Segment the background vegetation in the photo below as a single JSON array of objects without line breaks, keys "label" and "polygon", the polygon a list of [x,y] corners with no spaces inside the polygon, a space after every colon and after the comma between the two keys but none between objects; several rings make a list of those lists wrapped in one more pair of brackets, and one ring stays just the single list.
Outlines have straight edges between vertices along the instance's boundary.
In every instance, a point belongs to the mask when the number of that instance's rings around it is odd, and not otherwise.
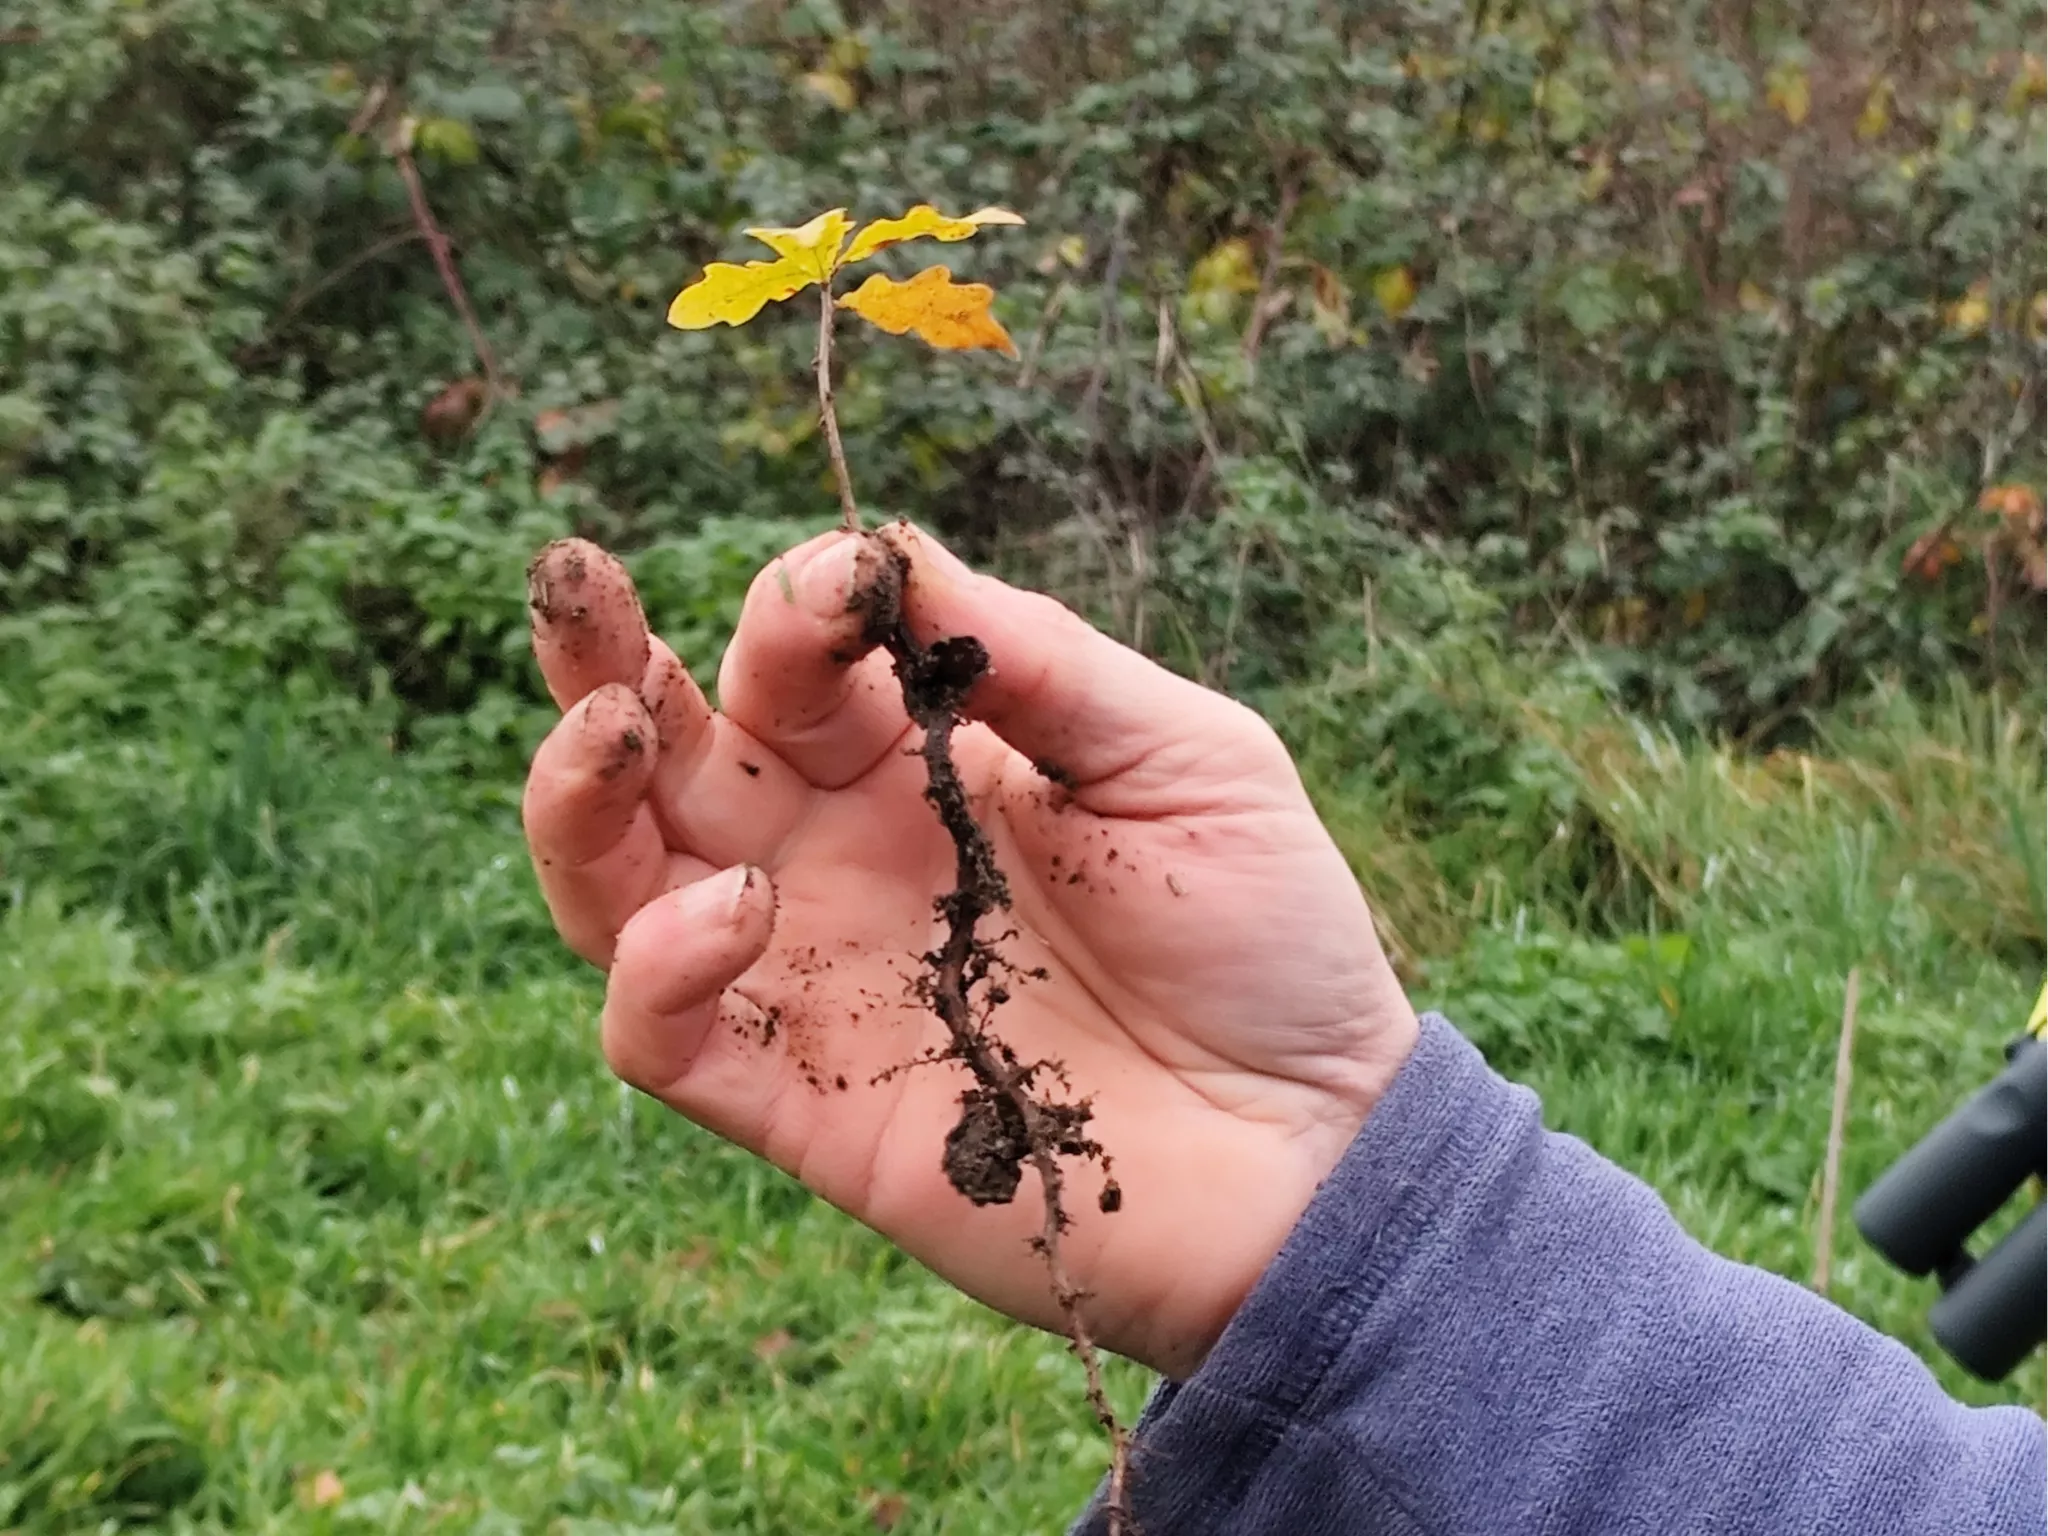
[{"label": "background vegetation", "polygon": [[[707,682],[752,570],[835,515],[796,324],[681,336],[661,308],[748,223],[1003,201],[1030,225],[946,254],[996,287],[1023,360],[948,359],[848,332],[839,403],[864,493],[1268,713],[1291,739],[1416,991],[1545,1096],[1553,1119],[1654,1182],[1703,1241],[1804,1279],[1844,975],[1864,970],[1847,1182],[1854,1191],[1994,1069],[2043,971],[2042,577],[2044,120],[2038,7],[1551,0],[1040,0],[336,1],[0,0],[0,1009],[0,1530],[1057,1530],[1100,1466],[1072,1361],[972,1308],[788,1183],[616,1090],[593,1050],[597,985],[552,943],[516,834],[522,762],[550,718],[526,653],[522,567],[544,539],[578,530],[627,554],[659,625]],[[1927,1294],[1843,1235],[1834,1293],[1917,1348],[1971,1401],[2040,1401],[2040,1364],[1996,1388],[1962,1379],[1924,1336]]]}]

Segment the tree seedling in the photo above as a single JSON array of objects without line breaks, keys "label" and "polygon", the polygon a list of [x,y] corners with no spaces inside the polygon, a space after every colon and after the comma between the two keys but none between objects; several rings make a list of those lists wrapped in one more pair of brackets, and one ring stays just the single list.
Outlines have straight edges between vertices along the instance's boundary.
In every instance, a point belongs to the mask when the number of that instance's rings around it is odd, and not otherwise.
[{"label": "tree seedling", "polygon": [[1128,1495],[1129,1438],[1107,1401],[1099,1354],[1080,1309],[1085,1295],[1066,1272],[1060,1240],[1072,1221],[1064,1202],[1063,1157],[1097,1162],[1107,1176],[1100,1208],[1112,1213],[1122,1202],[1105,1150],[1086,1134],[1090,1106],[1055,1098],[1048,1084],[1066,1085],[1060,1062],[1022,1060],[992,1027],[1013,972],[977,925],[1010,902],[1008,886],[988,837],[975,819],[953,760],[952,737],[965,697],[990,664],[985,648],[973,636],[950,636],[923,647],[909,632],[900,604],[908,560],[886,537],[863,530],[835,412],[831,344],[837,312],[848,309],[891,334],[913,334],[942,349],[991,349],[1016,357],[1013,340],[991,313],[992,288],[956,281],[942,264],[902,282],[877,272],[848,294],[834,292],[842,271],[900,243],[921,238],[959,242],[989,227],[1022,225],[1019,215],[995,206],[954,218],[921,203],[900,217],[875,220],[856,232],[844,209],[828,210],[798,228],[752,228],[746,232],[776,252],[773,260],[713,264],[670,305],[667,322],[681,330],[745,324],[765,307],[816,286],[820,300],[815,372],[820,411],[846,531],[871,541],[879,575],[853,599],[871,639],[891,655],[908,716],[922,731],[927,797],[957,852],[955,887],[934,901],[944,937],[923,959],[913,991],[947,1029],[947,1043],[895,1070],[951,1061],[969,1073],[957,1120],[935,1152],[952,1187],[977,1206],[1011,1202],[1027,1164],[1037,1172],[1043,1193],[1044,1219],[1031,1245],[1043,1261],[1072,1347],[1084,1367],[1089,1405],[1110,1439],[1111,1465],[1108,1523],[1111,1536],[1136,1536]]}]

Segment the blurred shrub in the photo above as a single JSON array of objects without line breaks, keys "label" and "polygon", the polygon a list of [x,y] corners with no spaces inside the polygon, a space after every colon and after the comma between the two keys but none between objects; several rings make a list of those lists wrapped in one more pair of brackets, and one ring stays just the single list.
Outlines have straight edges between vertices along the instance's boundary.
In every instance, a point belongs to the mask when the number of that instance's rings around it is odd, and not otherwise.
[{"label": "blurred shrub", "polygon": [[[16,171],[0,198],[0,586],[11,664],[63,668],[107,710],[162,685],[173,637],[200,644],[234,688],[304,676],[387,702],[403,740],[458,734],[502,749],[535,693],[522,653],[519,570],[541,540],[574,529],[645,554],[656,616],[709,645],[747,563],[831,516],[799,322],[695,336],[666,332],[661,307],[704,260],[743,249],[739,227],[825,208],[1008,202],[1030,226],[946,256],[996,283],[1025,357],[1015,366],[849,336],[841,398],[860,490],[876,514],[912,514],[1062,591],[1177,665],[1241,690],[1339,677],[1386,562],[1426,557],[1471,626],[1562,657],[1637,707],[1771,741],[1870,673],[2031,680],[2041,645],[2043,85],[2036,12],[2012,2],[1822,14],[1784,4],[1630,7],[1113,0],[1010,6],[948,0],[615,0],[542,10],[498,0],[430,13],[402,0],[310,11],[235,0],[81,0],[63,8],[0,4],[0,148]],[[494,355],[484,364],[437,271],[390,139],[399,129]],[[1428,668],[1371,752],[1467,753],[1429,708]]]}]

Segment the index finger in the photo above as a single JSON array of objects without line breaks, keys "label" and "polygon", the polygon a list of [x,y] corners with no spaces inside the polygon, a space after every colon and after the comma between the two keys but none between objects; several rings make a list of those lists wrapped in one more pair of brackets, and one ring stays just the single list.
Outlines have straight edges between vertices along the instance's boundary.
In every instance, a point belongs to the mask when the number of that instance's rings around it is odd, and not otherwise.
[{"label": "index finger", "polygon": [[643,609],[629,574],[617,559],[587,539],[567,538],[548,544],[528,567],[528,595],[534,651],[550,694],[559,708],[566,711],[601,686],[617,683],[639,688],[650,662],[650,636]]}]

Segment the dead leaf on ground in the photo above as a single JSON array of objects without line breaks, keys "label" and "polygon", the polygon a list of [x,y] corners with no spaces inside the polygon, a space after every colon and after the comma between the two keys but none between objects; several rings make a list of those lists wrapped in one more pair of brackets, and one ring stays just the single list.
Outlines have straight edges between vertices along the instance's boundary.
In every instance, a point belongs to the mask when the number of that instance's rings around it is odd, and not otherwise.
[{"label": "dead leaf on ground", "polygon": [[671,1260],[677,1267],[691,1271],[703,1269],[718,1257],[718,1249],[710,1240],[700,1238],[684,1249],[678,1251],[671,1255]]}]

